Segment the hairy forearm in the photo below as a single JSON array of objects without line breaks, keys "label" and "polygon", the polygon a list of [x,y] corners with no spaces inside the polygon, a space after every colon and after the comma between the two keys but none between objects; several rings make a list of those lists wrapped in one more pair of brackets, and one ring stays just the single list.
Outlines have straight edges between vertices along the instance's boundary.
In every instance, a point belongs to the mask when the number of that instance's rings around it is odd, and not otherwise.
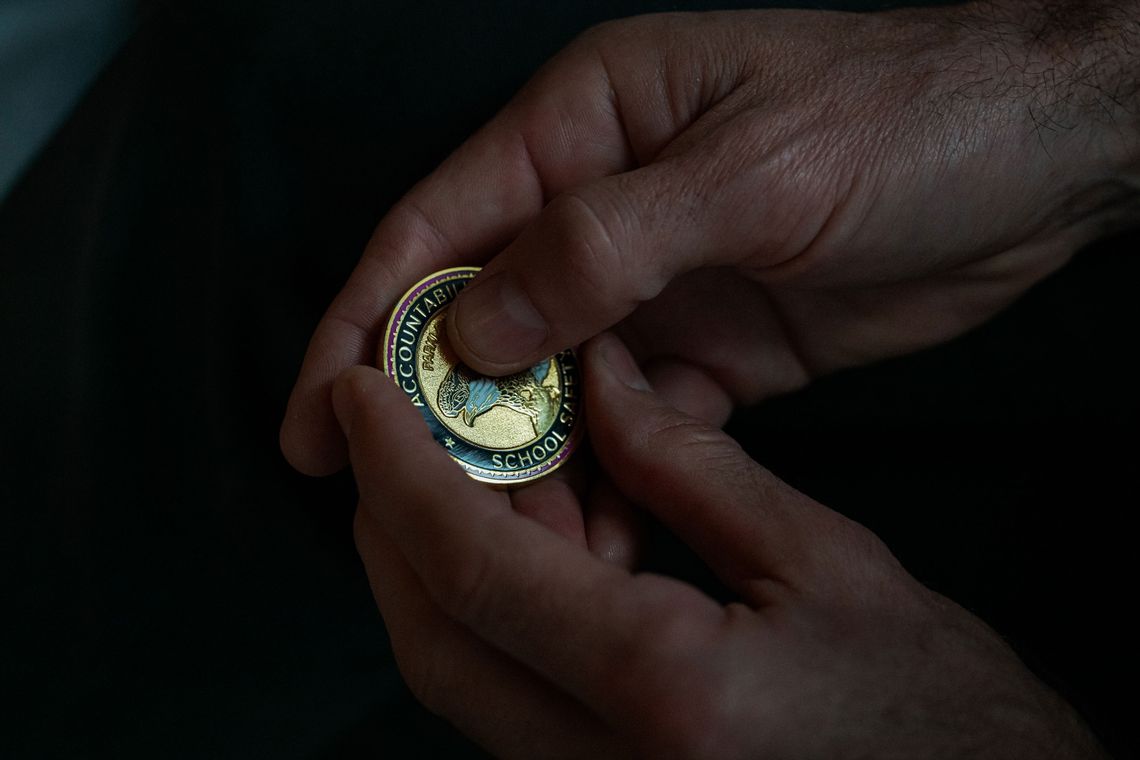
[{"label": "hairy forearm", "polygon": [[1136,0],[1075,0],[1070,2],[1044,3],[1040,15],[1042,27],[1038,34],[1044,44],[1049,45],[1052,56],[1064,66],[1067,78],[1062,89],[1073,96],[1076,104],[1081,107],[1090,106],[1134,131],[1140,125],[1140,3]]},{"label": "hairy forearm", "polygon": [[1028,2],[1010,0],[972,3],[963,10],[965,23],[973,22],[994,58],[991,83],[1006,87],[1006,94],[1015,97],[1038,129],[1047,134],[1083,133],[1094,137],[1094,145],[1117,166],[1140,170],[1140,0],[1083,0]]},{"label": "hairy forearm", "polygon": [[[1078,0],[1064,1],[982,0],[959,7],[951,14],[967,40],[954,48],[959,53],[952,65],[956,70],[953,113],[975,114],[991,128],[1014,129],[1036,143],[1054,166],[1053,177],[1068,188],[1052,222],[1056,227],[1081,227],[1084,241],[1140,222],[1140,0]],[[973,110],[962,102],[972,101]]]}]

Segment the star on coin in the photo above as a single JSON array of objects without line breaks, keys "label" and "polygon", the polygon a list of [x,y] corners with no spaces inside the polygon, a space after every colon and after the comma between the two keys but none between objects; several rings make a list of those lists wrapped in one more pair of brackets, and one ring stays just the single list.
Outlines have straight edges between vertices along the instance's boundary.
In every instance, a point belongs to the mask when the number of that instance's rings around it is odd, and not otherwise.
[{"label": "star on coin", "polygon": [[452,448],[455,444],[455,440],[450,437],[446,437],[444,443],[447,448]]}]

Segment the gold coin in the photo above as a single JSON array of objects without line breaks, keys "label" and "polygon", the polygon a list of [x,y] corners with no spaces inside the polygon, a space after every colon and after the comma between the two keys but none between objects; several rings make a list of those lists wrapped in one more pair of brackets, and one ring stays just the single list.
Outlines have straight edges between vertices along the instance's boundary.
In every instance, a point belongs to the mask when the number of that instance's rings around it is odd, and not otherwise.
[{"label": "gold coin", "polygon": [[435,439],[472,478],[499,487],[513,487],[546,476],[566,461],[581,437],[581,389],[576,355],[569,349],[547,359],[522,372],[505,377],[482,376],[461,363],[448,342],[445,326],[446,308],[480,269],[476,267],[459,267],[438,271],[415,284],[396,304],[387,326],[381,351],[381,365],[421,413]]}]

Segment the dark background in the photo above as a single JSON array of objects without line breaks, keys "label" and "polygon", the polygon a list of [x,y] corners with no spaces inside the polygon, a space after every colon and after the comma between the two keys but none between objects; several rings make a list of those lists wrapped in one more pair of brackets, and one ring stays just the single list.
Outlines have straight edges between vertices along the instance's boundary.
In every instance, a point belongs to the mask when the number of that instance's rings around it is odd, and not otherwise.
[{"label": "dark background", "polygon": [[[353,485],[346,475],[314,481],[290,471],[275,447],[279,419],[310,333],[387,207],[508,99],[536,67],[584,28],[604,18],[702,5],[634,2],[494,3],[246,2],[156,3],[144,7],[136,34],[0,210],[0,503],[4,508],[3,554],[13,562],[3,590],[3,691],[17,703],[0,720],[0,755],[7,757],[349,757],[478,755],[476,750],[413,702],[399,680],[350,537]],[[1119,757],[1134,757],[1133,717],[1138,670],[1133,629],[1137,434],[1137,232],[1096,244],[990,324],[952,343],[911,357],[833,376],[802,392],[740,413],[729,426],[759,460],[808,494],[874,528],[918,578],[982,616],[1009,640],[1032,668],[1074,702]],[[658,536],[657,561],[700,575],[668,536]]]}]

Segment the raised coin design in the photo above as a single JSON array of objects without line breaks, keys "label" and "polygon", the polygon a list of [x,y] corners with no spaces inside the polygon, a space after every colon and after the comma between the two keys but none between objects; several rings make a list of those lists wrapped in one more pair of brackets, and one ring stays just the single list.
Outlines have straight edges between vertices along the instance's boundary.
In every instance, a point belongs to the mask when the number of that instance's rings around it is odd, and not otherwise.
[{"label": "raised coin design", "polygon": [[435,439],[472,478],[499,487],[511,487],[535,480],[555,470],[571,455],[581,435],[580,414],[581,399],[577,359],[570,349],[514,375],[498,378],[481,376],[460,362],[448,343],[445,326],[446,308],[479,270],[475,267],[461,267],[439,271],[418,282],[398,301],[387,326],[381,351],[381,366],[420,411]]}]

